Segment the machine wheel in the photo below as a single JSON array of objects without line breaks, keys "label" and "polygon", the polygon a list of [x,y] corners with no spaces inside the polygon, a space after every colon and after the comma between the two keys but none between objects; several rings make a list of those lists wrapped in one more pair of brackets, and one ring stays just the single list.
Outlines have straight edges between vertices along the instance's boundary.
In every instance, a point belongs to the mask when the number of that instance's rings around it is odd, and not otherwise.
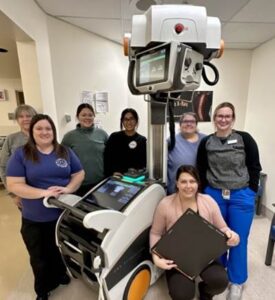
[{"label": "machine wheel", "polygon": [[133,273],[128,282],[125,289],[123,297],[123,300],[142,300],[145,296],[149,288],[151,279],[151,271],[148,265],[142,265]]}]

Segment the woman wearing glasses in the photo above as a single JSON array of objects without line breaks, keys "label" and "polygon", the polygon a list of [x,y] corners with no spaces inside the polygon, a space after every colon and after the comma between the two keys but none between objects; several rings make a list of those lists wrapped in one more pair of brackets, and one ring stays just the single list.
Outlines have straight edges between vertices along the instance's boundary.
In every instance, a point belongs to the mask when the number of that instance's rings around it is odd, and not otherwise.
[{"label": "woman wearing glasses", "polygon": [[130,168],[137,169],[141,169],[146,168],[146,138],[138,133],[137,134],[137,130],[139,119],[137,112],[131,108],[127,108],[121,112],[120,125],[121,131],[115,132],[111,134],[106,145],[105,152],[105,159],[104,163],[106,176],[117,175],[121,175],[126,172]]},{"label": "woman wearing glasses", "polygon": [[247,265],[247,244],[250,228],[253,221],[255,197],[258,187],[259,177],[261,169],[257,144],[253,138],[247,132],[238,131],[233,129],[235,118],[235,108],[231,103],[225,102],[218,105],[214,112],[214,124],[216,128],[216,132],[204,138],[199,145],[197,159],[197,164],[204,191],[215,199],[219,206],[226,223],[235,231],[240,235],[240,243],[237,247],[231,248],[228,254],[223,256],[223,263],[227,270],[230,283],[229,292],[227,296],[227,300],[236,300],[241,299],[243,286],[246,281],[248,276]]},{"label": "woman wearing glasses", "polygon": [[77,125],[76,129],[69,132],[63,137],[62,144],[69,147],[76,153],[80,160],[85,172],[85,177],[81,187],[77,190],[76,194],[82,196],[87,193],[87,192],[104,178],[104,151],[108,136],[104,130],[94,127],[94,121],[95,113],[93,108],[90,104],[86,103],[82,103],[77,107],[76,117],[79,122]]},{"label": "woman wearing glasses", "polygon": [[183,114],[180,118],[179,122],[180,128],[180,132],[175,136],[176,141],[175,146],[168,154],[168,170],[167,177],[168,181],[167,186],[167,191],[168,195],[175,193],[176,189],[175,183],[176,173],[179,166],[184,164],[196,166],[197,150],[200,142],[205,135],[206,134],[199,133],[197,128],[198,118],[196,114],[192,112],[188,112]]}]

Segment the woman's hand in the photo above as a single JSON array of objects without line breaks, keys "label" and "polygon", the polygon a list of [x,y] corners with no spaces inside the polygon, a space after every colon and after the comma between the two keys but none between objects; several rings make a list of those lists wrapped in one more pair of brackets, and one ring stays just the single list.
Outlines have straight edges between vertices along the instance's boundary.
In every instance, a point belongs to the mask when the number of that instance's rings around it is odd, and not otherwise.
[{"label": "woman's hand", "polygon": [[63,187],[55,186],[51,186],[53,187],[50,187],[46,190],[44,190],[43,195],[43,197],[53,197],[58,198],[62,193]]},{"label": "woman's hand", "polygon": [[113,175],[115,177],[119,177],[119,178],[123,177],[123,174],[119,172],[114,172]]},{"label": "woman's hand", "polygon": [[162,258],[161,258],[157,255],[156,254],[152,254],[153,261],[156,266],[160,268],[165,270],[169,270],[176,267],[178,266],[171,260],[169,260]]},{"label": "woman's hand", "polygon": [[228,238],[227,243],[228,246],[237,246],[239,244],[240,240],[239,235],[235,232],[231,230],[227,230],[225,233]]},{"label": "woman's hand", "polygon": [[52,191],[58,194],[58,195],[65,194],[69,194],[71,191],[70,192],[69,188],[60,186],[52,186],[48,188],[48,190]]}]

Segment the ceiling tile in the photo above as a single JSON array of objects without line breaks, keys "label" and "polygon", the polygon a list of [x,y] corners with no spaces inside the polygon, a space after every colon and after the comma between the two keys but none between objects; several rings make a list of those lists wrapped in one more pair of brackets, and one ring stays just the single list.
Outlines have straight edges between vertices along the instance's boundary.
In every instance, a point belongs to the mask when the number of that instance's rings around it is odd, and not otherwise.
[{"label": "ceiling tile", "polygon": [[39,4],[41,8],[49,14],[55,16],[69,16],[84,17],[107,18],[120,18],[121,16],[121,0],[34,0]]},{"label": "ceiling tile", "polygon": [[196,5],[200,6],[204,6],[206,7],[208,16],[212,16],[219,17],[221,21],[227,21],[229,20],[245,6],[251,0],[206,0],[208,1],[202,0],[187,0],[188,4]]},{"label": "ceiling tile", "polygon": [[122,32],[122,25],[120,20],[106,19],[97,19],[81,18],[77,18],[63,17],[60,19],[62,19],[70,23],[81,27],[91,32],[99,35],[114,41],[122,43],[122,37],[123,39]]},{"label": "ceiling tile", "polygon": [[222,34],[222,38],[227,42],[242,43],[262,43],[274,37],[275,37],[275,24],[266,24],[258,23],[260,24],[250,23],[228,23],[223,26]]},{"label": "ceiling tile", "polygon": [[239,13],[234,16],[231,21],[242,22],[254,22],[275,23],[275,1],[273,0],[251,0]]}]

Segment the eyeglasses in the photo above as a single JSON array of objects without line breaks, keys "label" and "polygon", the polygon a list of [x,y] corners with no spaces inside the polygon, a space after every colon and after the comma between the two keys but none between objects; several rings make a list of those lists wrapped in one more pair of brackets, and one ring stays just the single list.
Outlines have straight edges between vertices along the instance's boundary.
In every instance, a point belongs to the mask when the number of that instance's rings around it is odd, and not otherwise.
[{"label": "eyeglasses", "polygon": [[220,119],[225,119],[229,120],[233,118],[233,115],[221,115],[219,114],[215,116],[217,117],[215,118]]},{"label": "eyeglasses", "polygon": [[194,120],[184,120],[180,123],[187,124],[196,124],[196,121]]},{"label": "eyeglasses", "polygon": [[135,118],[125,118],[124,117],[123,122],[132,122],[136,121]]}]

